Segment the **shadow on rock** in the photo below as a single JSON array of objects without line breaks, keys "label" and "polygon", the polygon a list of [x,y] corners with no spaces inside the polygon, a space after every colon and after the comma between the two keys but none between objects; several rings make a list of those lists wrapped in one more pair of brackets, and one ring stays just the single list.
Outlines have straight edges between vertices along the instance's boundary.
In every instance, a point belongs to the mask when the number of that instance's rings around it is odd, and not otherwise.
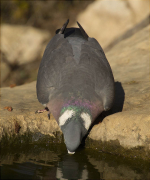
[{"label": "shadow on rock", "polygon": [[105,111],[103,112],[97,117],[90,130],[91,130],[94,125],[102,122],[105,117],[122,111],[125,97],[125,93],[121,83],[119,82],[115,82],[115,97],[113,106],[109,111]]},{"label": "shadow on rock", "polygon": [[109,111],[105,111],[100,114],[96,119],[89,129],[87,134],[83,139],[81,145],[81,147],[84,147],[85,145],[85,141],[90,132],[94,125],[98,124],[102,122],[104,118],[110,115],[114,114],[118,112],[121,112],[123,108],[125,96],[125,93],[121,83],[119,82],[115,82],[115,97],[113,106]]}]

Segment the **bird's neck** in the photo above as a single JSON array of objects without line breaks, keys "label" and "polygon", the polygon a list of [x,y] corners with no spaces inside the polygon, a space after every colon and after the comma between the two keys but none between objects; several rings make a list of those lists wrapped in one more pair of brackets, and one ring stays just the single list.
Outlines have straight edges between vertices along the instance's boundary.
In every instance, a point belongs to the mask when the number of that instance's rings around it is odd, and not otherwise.
[{"label": "bird's neck", "polygon": [[65,103],[60,112],[60,117],[63,113],[64,115],[64,112],[69,111],[75,112],[73,113],[77,116],[81,116],[79,115],[84,112],[85,113],[87,113],[92,117],[90,109],[81,105],[80,106],[76,105],[68,104],[66,105]]},{"label": "bird's neck", "polygon": [[98,116],[101,110],[101,104],[98,103],[100,102],[92,102],[86,99],[77,98],[73,98],[73,97],[67,100],[62,100],[64,99],[59,98],[59,101],[55,99],[48,105],[50,107],[48,107],[55,118],[57,121],[62,113],[63,114],[64,111],[68,110],[72,110],[76,112],[77,114],[83,112],[88,113],[91,117],[92,121]]}]

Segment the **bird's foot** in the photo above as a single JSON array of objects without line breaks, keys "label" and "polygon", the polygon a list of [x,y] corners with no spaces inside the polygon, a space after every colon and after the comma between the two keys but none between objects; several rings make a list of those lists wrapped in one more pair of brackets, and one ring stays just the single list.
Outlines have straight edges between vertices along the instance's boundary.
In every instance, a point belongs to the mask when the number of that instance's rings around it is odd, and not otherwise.
[{"label": "bird's foot", "polygon": [[49,111],[48,115],[47,113],[48,119],[50,119],[50,113],[49,109],[46,107],[45,109],[41,110],[39,110],[35,111],[35,114],[39,113],[43,113],[44,112]]},{"label": "bird's foot", "polygon": [[50,110],[46,107],[44,108],[46,109],[40,110],[35,111],[35,115],[37,113],[42,113]]},{"label": "bird's foot", "polygon": [[48,110],[42,109],[44,110],[39,110],[35,111],[35,114],[40,113],[46,112]]}]

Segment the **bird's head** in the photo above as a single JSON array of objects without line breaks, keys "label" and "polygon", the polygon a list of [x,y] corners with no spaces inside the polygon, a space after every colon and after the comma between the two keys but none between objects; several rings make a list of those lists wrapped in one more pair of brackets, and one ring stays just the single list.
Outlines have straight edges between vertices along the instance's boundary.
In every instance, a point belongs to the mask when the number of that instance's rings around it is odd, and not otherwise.
[{"label": "bird's head", "polygon": [[84,136],[86,135],[89,128],[92,122],[92,120],[89,112],[86,112],[84,111],[80,108],[74,107],[70,107],[72,108],[64,108],[61,112],[61,114],[59,118],[59,125],[64,135],[64,138],[67,149],[69,154],[74,154],[76,150],[79,146]]}]

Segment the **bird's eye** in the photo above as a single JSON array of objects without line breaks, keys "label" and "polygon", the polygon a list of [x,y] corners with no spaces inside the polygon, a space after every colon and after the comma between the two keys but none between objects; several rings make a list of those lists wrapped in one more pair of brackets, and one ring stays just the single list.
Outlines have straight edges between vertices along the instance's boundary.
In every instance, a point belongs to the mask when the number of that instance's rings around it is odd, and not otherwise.
[{"label": "bird's eye", "polygon": [[91,124],[91,118],[89,114],[87,113],[83,113],[85,112],[81,113],[81,117],[84,122],[84,127],[88,130]]},{"label": "bird's eye", "polygon": [[72,110],[66,110],[59,118],[59,126],[63,126],[69,118],[70,118],[75,115],[75,112]]}]

